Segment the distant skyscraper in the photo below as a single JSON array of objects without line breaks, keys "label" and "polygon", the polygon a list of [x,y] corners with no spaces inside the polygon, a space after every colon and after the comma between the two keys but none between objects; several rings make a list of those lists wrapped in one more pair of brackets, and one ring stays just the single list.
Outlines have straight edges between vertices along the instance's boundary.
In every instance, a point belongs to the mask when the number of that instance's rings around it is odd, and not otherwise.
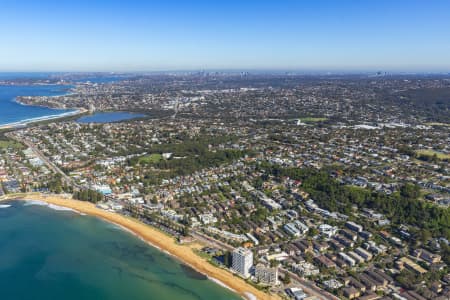
[{"label": "distant skyscraper", "polygon": [[239,247],[232,252],[232,269],[241,275],[245,278],[248,278],[250,275],[250,270],[253,265],[253,252],[245,248]]}]

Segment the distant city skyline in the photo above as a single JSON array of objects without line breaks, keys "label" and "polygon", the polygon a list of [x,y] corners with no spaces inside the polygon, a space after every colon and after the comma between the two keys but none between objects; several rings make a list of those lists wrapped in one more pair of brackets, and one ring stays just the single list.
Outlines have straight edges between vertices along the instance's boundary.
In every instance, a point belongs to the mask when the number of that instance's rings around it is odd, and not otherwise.
[{"label": "distant city skyline", "polygon": [[449,72],[450,68],[450,40],[448,36],[450,25],[450,1],[408,1],[404,0],[394,1],[324,1],[253,1],[183,1],[179,0],[157,1],[50,1],[15,1],[5,0],[0,5],[0,72],[59,71],[97,71],[114,72],[192,70],[247,70],[326,71]]}]

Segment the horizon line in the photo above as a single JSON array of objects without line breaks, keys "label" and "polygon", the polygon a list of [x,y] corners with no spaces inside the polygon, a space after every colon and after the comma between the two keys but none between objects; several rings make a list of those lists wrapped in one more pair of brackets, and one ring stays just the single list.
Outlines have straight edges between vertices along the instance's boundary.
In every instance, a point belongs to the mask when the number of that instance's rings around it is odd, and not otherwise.
[{"label": "horizon line", "polygon": [[50,74],[65,73],[76,73],[83,74],[81,73],[118,74],[135,74],[158,73],[165,73],[208,72],[231,73],[236,73],[251,72],[263,74],[266,73],[286,73],[309,74],[359,74],[377,73],[388,74],[450,74],[450,70],[434,70],[428,69],[418,70],[396,69],[397,70],[379,68],[375,69],[305,69],[295,69],[273,68],[226,68],[222,69],[218,68],[189,68],[185,69],[169,69],[147,70],[0,70],[0,74],[16,73],[20,74],[33,73],[46,73]]}]

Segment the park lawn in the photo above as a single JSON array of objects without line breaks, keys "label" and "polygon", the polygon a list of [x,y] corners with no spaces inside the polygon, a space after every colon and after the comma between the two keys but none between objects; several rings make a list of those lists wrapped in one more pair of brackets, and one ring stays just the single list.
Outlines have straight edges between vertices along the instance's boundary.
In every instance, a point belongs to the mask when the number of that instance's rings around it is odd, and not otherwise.
[{"label": "park lawn", "polygon": [[12,148],[19,149],[23,148],[23,145],[17,142],[10,140],[0,140],[0,149]]},{"label": "park lawn", "polygon": [[154,153],[156,154],[147,155],[139,158],[139,163],[147,164],[156,163],[162,160],[162,155],[160,154]]},{"label": "park lawn", "polygon": [[307,123],[309,123],[322,122],[327,120],[327,118],[323,117],[305,117],[303,118],[299,118],[300,121]]},{"label": "park lawn", "polygon": [[450,160],[450,154],[448,154],[432,150],[427,150],[423,149],[425,150],[416,150],[417,155],[423,155],[431,157],[435,155],[436,155],[437,158],[441,160]]}]

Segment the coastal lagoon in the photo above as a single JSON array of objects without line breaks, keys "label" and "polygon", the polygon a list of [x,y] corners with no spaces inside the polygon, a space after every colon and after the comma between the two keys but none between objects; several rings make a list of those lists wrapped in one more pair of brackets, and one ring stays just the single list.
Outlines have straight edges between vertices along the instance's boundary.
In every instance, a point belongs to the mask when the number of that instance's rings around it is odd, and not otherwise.
[{"label": "coastal lagoon", "polygon": [[56,207],[43,206],[38,202],[12,201],[3,203],[0,209],[0,281],[1,299],[10,300],[24,299],[111,300],[119,299],[148,300],[188,300],[192,299],[237,300],[239,296],[209,280],[201,274],[182,264],[170,256],[154,248],[117,226],[93,217],[81,215],[72,211]]},{"label": "coastal lagoon", "polygon": [[68,86],[54,85],[34,85],[24,86],[0,85],[0,126],[43,118],[57,115],[61,115],[73,112],[73,110],[53,109],[44,107],[36,106],[23,105],[16,102],[15,99],[18,96],[57,96],[66,94],[69,88]]},{"label": "coastal lagoon", "polygon": [[89,115],[83,116],[78,119],[77,120],[78,123],[107,123],[116,122],[138,118],[145,117],[145,114],[136,113],[128,112],[98,112],[91,115]]}]

